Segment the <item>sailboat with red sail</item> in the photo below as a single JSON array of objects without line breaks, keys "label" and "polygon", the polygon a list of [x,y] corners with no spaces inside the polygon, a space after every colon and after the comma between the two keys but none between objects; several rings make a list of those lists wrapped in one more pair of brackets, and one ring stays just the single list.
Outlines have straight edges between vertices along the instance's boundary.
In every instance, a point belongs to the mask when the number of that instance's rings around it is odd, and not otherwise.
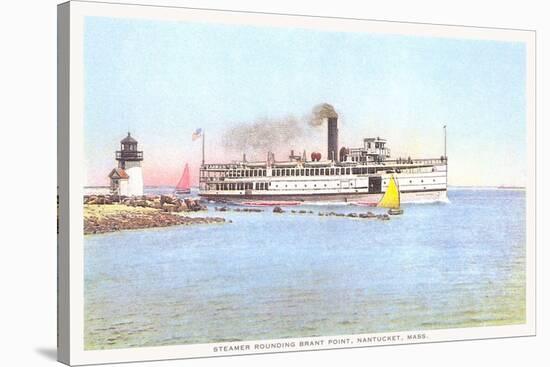
[{"label": "sailboat with red sail", "polygon": [[190,174],[188,164],[185,164],[185,167],[182,175],[177,185],[176,184],[175,193],[178,194],[188,194],[191,192],[190,187]]}]

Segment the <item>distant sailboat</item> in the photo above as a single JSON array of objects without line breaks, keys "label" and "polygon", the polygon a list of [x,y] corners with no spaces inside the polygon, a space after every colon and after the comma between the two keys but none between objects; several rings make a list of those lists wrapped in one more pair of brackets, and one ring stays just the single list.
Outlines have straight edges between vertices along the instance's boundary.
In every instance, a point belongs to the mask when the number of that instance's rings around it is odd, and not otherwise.
[{"label": "distant sailboat", "polygon": [[404,210],[400,208],[400,194],[399,189],[395,180],[391,175],[389,184],[387,189],[384,195],[378,204],[378,207],[389,208],[388,214],[392,215],[396,215],[403,214]]},{"label": "distant sailboat", "polygon": [[188,194],[191,192],[190,187],[190,174],[188,166],[188,164],[185,164],[185,167],[182,175],[175,189],[176,194]]}]

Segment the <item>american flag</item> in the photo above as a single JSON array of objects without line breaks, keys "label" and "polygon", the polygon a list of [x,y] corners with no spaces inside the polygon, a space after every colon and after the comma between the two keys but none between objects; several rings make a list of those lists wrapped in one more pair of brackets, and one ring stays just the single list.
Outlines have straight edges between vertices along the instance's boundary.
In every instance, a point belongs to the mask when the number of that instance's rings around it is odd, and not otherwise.
[{"label": "american flag", "polygon": [[192,141],[194,141],[201,137],[203,132],[201,128],[199,128],[195,130],[192,135]]}]

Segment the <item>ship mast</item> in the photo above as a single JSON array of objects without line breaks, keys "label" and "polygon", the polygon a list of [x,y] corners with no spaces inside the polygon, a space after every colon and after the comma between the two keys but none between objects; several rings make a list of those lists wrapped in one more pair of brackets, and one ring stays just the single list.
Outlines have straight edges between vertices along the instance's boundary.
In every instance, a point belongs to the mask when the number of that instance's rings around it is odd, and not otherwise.
[{"label": "ship mast", "polygon": [[204,167],[205,161],[205,132],[203,129],[202,134],[202,164]]},{"label": "ship mast", "polygon": [[443,126],[444,132],[444,154],[445,162],[447,159],[447,134],[446,125]]}]

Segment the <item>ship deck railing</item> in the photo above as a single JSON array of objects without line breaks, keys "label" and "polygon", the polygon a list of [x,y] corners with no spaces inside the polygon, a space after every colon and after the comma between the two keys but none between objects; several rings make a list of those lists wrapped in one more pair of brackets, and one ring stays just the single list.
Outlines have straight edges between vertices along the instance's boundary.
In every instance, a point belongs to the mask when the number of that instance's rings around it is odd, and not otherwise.
[{"label": "ship deck railing", "polygon": [[[412,159],[406,158],[387,160],[382,160],[374,162],[341,162],[334,164],[334,162],[330,161],[315,162],[311,161],[302,162],[302,165],[306,167],[335,166],[358,167],[407,167],[418,166],[441,165],[447,164],[447,158],[443,157],[438,158],[420,159]],[[250,163],[245,162],[241,163],[218,164],[212,163],[204,164],[200,170],[219,171],[224,171],[233,169],[260,168],[266,169],[267,165],[266,162],[252,162]],[[299,166],[299,162],[276,162],[272,164],[272,168],[289,168]]]},{"label": "ship deck railing", "polygon": [[443,165],[447,163],[447,160],[444,156],[439,158],[419,159],[413,159],[403,158],[399,159],[387,160],[380,162],[381,164],[386,166],[389,165],[401,165],[405,166],[412,165]]}]

